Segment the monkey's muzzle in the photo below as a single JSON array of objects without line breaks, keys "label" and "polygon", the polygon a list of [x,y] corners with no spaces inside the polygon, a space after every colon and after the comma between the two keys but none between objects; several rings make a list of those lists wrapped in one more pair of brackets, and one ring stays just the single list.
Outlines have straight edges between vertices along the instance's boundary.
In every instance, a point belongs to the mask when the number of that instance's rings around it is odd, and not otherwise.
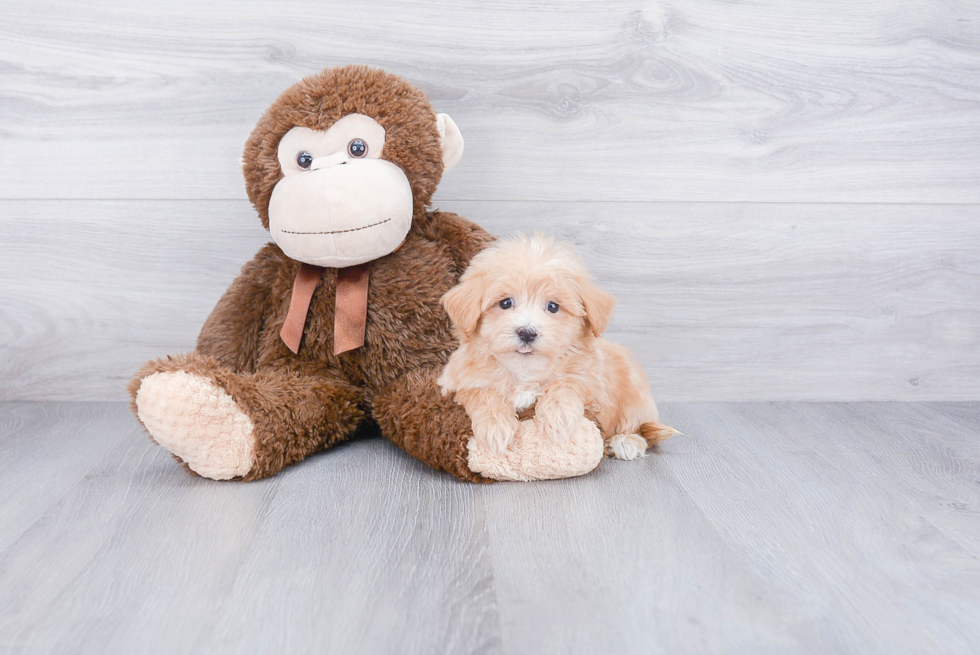
[{"label": "monkey's muzzle", "polygon": [[341,268],[364,263],[391,253],[403,242],[411,226],[413,211],[413,198],[410,183],[402,170],[394,164],[382,159],[351,160],[340,153],[314,159],[309,171],[285,176],[275,186],[269,204],[270,230],[273,238],[287,256],[299,261],[320,266]]}]

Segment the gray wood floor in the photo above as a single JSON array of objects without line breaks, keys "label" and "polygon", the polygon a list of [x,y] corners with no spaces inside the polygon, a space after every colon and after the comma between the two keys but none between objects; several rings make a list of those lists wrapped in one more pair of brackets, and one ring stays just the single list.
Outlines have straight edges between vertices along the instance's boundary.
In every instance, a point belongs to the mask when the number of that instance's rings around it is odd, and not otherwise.
[{"label": "gray wood floor", "polygon": [[607,462],[587,477],[550,483],[467,485],[432,471],[378,438],[354,442],[313,457],[272,479],[248,484],[218,483],[189,476],[140,433],[123,403],[0,403],[0,653],[246,652],[413,653],[977,653],[980,633],[980,403],[736,404],[667,404],[664,418],[687,433],[638,463]]}]

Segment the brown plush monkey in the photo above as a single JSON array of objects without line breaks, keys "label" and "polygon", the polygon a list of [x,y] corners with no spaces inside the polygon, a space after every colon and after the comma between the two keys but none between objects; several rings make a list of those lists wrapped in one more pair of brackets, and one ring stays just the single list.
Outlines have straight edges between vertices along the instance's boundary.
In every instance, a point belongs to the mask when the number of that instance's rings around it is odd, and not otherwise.
[{"label": "brown plush monkey", "polygon": [[531,421],[524,421],[508,453],[481,452],[470,448],[470,422],[463,408],[441,395],[435,381],[456,344],[439,298],[455,284],[470,258],[493,239],[482,228],[452,213],[426,210],[440,177],[461,158],[463,143],[459,130],[449,116],[434,113],[425,95],[401,79],[379,70],[352,66],[327,70],[299,82],[282,94],[262,117],[245,146],[244,171],[249,198],[275,241],[262,248],[222,297],[201,330],[195,352],[149,362],[137,372],[129,387],[135,412],[153,439],[202,476],[217,479],[259,479],[350,437],[360,425],[374,421],[383,435],[418,459],[465,480],[554,478],[583,474],[599,464],[603,445],[595,425],[584,418],[579,432],[560,445],[540,439]]}]

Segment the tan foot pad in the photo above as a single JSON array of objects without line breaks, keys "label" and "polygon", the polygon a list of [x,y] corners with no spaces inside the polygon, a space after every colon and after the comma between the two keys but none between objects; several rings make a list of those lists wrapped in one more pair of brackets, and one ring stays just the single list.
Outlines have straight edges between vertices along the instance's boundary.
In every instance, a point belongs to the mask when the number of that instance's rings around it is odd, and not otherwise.
[{"label": "tan foot pad", "polygon": [[563,443],[556,443],[535,428],[533,421],[527,420],[521,422],[511,445],[503,454],[494,453],[481,442],[472,438],[468,444],[468,464],[470,469],[492,479],[503,481],[523,481],[553,479],[579,476],[594,470],[603,459],[604,445],[600,432],[594,422],[583,418],[578,430]]},{"label": "tan foot pad", "polygon": [[252,467],[254,439],[252,421],[239,408],[229,394],[209,379],[181,371],[155,373],[143,379],[136,398],[138,416],[155,441],[180,458],[195,472],[201,476],[217,480],[225,480],[245,475]]}]

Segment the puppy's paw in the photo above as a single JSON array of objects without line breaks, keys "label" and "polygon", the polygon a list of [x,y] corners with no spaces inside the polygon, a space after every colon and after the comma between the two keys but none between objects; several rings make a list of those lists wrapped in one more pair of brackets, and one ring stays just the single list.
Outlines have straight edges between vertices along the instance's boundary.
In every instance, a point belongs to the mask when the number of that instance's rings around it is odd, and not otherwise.
[{"label": "puppy's paw", "polygon": [[610,438],[606,448],[607,454],[612,457],[622,460],[633,460],[644,456],[648,445],[647,440],[637,434],[619,434]]},{"label": "puppy's paw", "polygon": [[516,415],[485,417],[471,421],[474,437],[486,445],[490,452],[497,454],[503,453],[510,445],[519,426],[519,422]]},{"label": "puppy's paw", "polygon": [[577,421],[573,419],[573,415],[560,412],[546,413],[538,411],[535,415],[534,420],[535,428],[541,433],[545,435],[551,440],[557,442],[564,442],[568,440],[573,431],[577,429]]},{"label": "puppy's paw", "polygon": [[557,442],[565,442],[577,431],[584,412],[584,407],[580,402],[564,401],[554,398],[547,397],[539,401],[535,409],[534,424],[537,429],[551,439]]}]

